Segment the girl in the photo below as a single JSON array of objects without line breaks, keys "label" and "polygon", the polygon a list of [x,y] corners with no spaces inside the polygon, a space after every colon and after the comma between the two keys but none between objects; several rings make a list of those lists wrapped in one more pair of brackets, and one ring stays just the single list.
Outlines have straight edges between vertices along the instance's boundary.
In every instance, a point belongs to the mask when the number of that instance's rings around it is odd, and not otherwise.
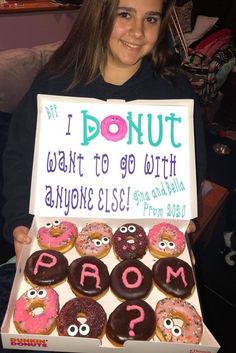
[{"label": "girl", "polygon": [[30,89],[19,105],[12,119],[7,146],[4,157],[4,167],[5,183],[4,190],[6,201],[4,209],[5,223],[5,236],[14,242],[17,260],[24,244],[30,243],[31,239],[27,236],[32,220],[32,216],[28,214],[37,110],[36,98],[38,94],[63,95],[96,98],[105,100],[112,99],[134,100],[139,99],[195,99],[195,114],[194,121],[196,148],[197,176],[199,186],[202,180],[205,170],[205,152],[203,131],[201,121],[200,110],[191,86],[187,79],[179,73],[176,64],[176,58],[169,39],[168,25],[170,20],[170,14],[174,0],[84,0],[79,12],[78,17],[66,41],[55,53],[49,62],[33,83]]}]

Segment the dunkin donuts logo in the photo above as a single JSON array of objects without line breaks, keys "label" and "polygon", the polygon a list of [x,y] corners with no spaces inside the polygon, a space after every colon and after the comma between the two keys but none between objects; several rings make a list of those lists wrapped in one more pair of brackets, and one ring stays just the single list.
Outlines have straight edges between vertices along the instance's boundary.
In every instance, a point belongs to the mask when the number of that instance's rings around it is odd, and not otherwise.
[{"label": "dunkin donuts logo", "polygon": [[10,338],[10,342],[11,346],[32,347],[48,347],[48,340],[44,339],[33,339],[15,338]]}]

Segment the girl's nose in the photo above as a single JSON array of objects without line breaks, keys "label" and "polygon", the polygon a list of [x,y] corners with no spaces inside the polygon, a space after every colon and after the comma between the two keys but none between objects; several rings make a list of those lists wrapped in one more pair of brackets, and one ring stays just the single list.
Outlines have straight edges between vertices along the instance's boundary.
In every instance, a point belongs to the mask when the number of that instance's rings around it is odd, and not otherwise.
[{"label": "girl's nose", "polygon": [[132,23],[131,24],[130,32],[135,38],[139,38],[144,36],[144,26],[143,22],[137,19],[133,19]]}]

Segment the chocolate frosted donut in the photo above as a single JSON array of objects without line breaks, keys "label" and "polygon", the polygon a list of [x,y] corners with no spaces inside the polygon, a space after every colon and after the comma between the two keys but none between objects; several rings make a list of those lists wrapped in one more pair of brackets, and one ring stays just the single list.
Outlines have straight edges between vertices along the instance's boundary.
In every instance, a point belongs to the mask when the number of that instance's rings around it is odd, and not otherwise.
[{"label": "chocolate frosted donut", "polygon": [[195,282],[192,269],[190,265],[186,262],[178,258],[162,258],[155,262],[152,269],[153,273],[153,279],[156,284],[162,291],[171,296],[178,297],[183,299],[188,297],[191,295],[195,285]]},{"label": "chocolate frosted donut", "polygon": [[119,346],[123,345],[126,340],[148,340],[152,338],[155,332],[156,326],[156,319],[154,311],[149,304],[142,300],[129,300],[121,303],[110,315],[107,324],[106,328],[106,332],[107,336],[112,343]]},{"label": "chocolate frosted donut", "polygon": [[[99,303],[92,299],[83,297],[84,298],[74,298],[65,303],[60,312],[58,318],[57,322],[57,326],[58,334],[61,336],[86,337],[87,338],[101,338],[104,333],[107,317],[105,312],[103,308]],[[87,319],[85,323],[80,322],[79,317]]]},{"label": "chocolate frosted donut", "polygon": [[99,259],[95,257],[91,256],[84,256],[74,260],[69,266],[68,275],[68,281],[70,285],[73,292],[78,296],[84,295],[96,298],[101,295],[105,293],[109,286],[110,279],[108,270],[106,265]]},{"label": "chocolate frosted donut", "polygon": [[114,267],[111,273],[111,288],[115,295],[116,295],[120,298],[128,300],[145,298],[151,290],[152,284],[152,271],[144,264],[140,261],[135,259],[133,260],[124,260],[122,261]]},{"label": "chocolate frosted donut", "polygon": [[61,253],[55,250],[40,250],[31,254],[31,256],[27,259],[24,271],[24,275],[29,282],[38,286],[51,286],[57,284],[61,282],[65,279],[67,275],[68,265],[68,261],[66,257]]},{"label": "chocolate frosted donut", "polygon": [[127,223],[118,228],[115,232],[113,236],[113,247],[114,251],[119,259],[136,259],[141,258],[145,255],[148,243],[148,239],[145,231],[142,226],[134,223]]}]

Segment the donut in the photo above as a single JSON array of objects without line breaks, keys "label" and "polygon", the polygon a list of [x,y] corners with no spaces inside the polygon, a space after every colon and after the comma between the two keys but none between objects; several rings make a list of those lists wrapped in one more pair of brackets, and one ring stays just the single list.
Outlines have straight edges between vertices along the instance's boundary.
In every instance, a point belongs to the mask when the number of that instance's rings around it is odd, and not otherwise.
[{"label": "donut", "polygon": [[147,247],[148,241],[146,233],[142,226],[134,223],[128,223],[124,224],[116,230],[113,236],[113,249],[118,259],[136,259],[141,258],[145,255]]},{"label": "donut", "polygon": [[[107,139],[108,140],[116,142],[124,138],[128,130],[126,121],[121,117],[117,115],[110,115],[102,120],[100,127],[101,131],[101,135]],[[116,125],[117,129],[113,132],[111,128],[112,125]]]},{"label": "donut", "polygon": [[27,260],[25,265],[24,274],[26,279],[30,284],[40,286],[53,286],[63,281],[67,276],[68,265],[68,261],[66,257],[61,253],[57,251],[53,250],[38,250],[31,254]]},{"label": "donut", "polygon": [[178,258],[172,258],[162,258],[155,262],[152,268],[153,278],[154,282],[157,286],[160,289],[166,294],[171,296],[180,298],[184,299],[190,296],[193,292],[195,284],[192,268],[188,263]]},{"label": "donut", "polygon": [[151,306],[146,302],[142,300],[130,300],[122,302],[119,306],[118,305],[115,309],[110,315],[107,323],[106,330],[106,334],[108,339],[116,346],[122,346],[126,340],[150,340],[154,336],[156,327],[156,320],[155,313]]},{"label": "donut", "polygon": [[54,289],[45,287],[38,287],[36,288],[32,288],[27,291],[16,301],[14,310],[13,319],[16,328],[19,333],[34,334],[48,335],[55,329],[56,325],[56,320],[58,315],[59,309],[59,298],[57,293]]},{"label": "donut", "polygon": [[73,223],[66,221],[60,221],[56,220],[52,223],[48,223],[42,227],[38,231],[37,238],[39,245],[41,249],[51,249],[59,251],[63,253],[68,251],[74,246],[75,240],[77,236],[77,227]]},{"label": "donut", "polygon": [[[156,332],[157,336],[161,341],[172,342],[195,344],[199,343],[201,339],[203,331],[203,326],[202,319],[192,304],[179,298],[164,298],[158,302],[155,310],[157,323]],[[181,325],[178,323],[181,322]]]},{"label": "donut", "polygon": [[111,248],[112,240],[112,231],[111,227],[104,223],[100,222],[92,222],[94,223],[89,223],[85,225],[79,233],[75,245],[76,249],[81,256],[94,256],[98,258],[105,257],[109,252]]},{"label": "donut", "polygon": [[148,233],[148,245],[150,253],[155,257],[159,258],[166,257],[178,257],[184,251],[185,247],[185,237],[183,233],[174,225],[164,222],[158,224],[153,226]]},{"label": "donut", "polygon": [[95,257],[91,256],[85,256],[76,259],[70,264],[68,272],[68,281],[70,285],[73,292],[78,296],[85,295],[97,299],[103,295],[109,287],[110,279],[109,273],[106,265],[99,259]]},{"label": "donut", "polygon": [[[107,320],[106,314],[101,304],[90,298],[84,297],[79,298],[77,297],[66,302],[60,311],[57,322],[57,328],[59,336],[83,337],[88,338],[101,338],[105,332],[105,328]],[[79,320],[81,318],[83,322]],[[83,321],[86,319],[86,322]]]},{"label": "donut", "polygon": [[111,283],[110,283],[112,291],[117,297],[128,300],[139,299],[147,297],[152,287],[152,270],[139,260],[133,259],[135,260],[124,260],[117,264],[113,269],[111,273],[110,279]]}]

